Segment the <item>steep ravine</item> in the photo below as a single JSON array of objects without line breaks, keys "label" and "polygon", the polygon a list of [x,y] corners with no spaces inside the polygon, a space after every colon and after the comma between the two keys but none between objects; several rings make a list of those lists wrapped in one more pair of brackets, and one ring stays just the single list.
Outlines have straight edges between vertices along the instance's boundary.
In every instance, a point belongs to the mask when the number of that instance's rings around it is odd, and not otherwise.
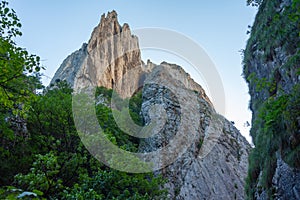
[{"label": "steep ravine", "polygon": [[250,154],[249,163],[249,168],[246,187],[247,197],[250,199],[300,199],[300,84],[300,17],[300,0],[264,0],[261,4],[251,31],[251,35],[244,53],[244,76],[248,84],[251,97],[250,105],[253,115],[251,133],[255,147]]},{"label": "steep ravine", "polygon": [[[153,105],[159,105],[164,108],[167,118],[166,122],[162,129],[155,136],[145,139],[141,144],[141,149],[146,152],[153,151],[157,149],[166,147],[176,137],[185,138],[186,141],[191,141],[186,151],[175,161],[159,172],[168,180],[164,187],[168,189],[168,195],[169,199],[244,199],[244,180],[248,165],[248,157],[250,146],[246,140],[234,126],[234,125],[223,117],[217,114],[209,102],[208,102],[200,95],[196,95],[195,103],[191,100],[186,100],[184,105],[180,104],[181,97],[189,99],[193,98],[194,91],[187,91],[186,86],[177,78],[181,72],[178,70],[178,66],[165,64],[156,67],[146,80],[146,85],[143,90],[143,95],[142,114],[147,125],[151,120],[162,117],[160,113],[154,113],[154,116],[150,117],[150,110]],[[157,162],[167,162],[174,153],[173,149],[166,152],[166,158],[157,158]],[[175,147],[180,148],[180,142]],[[188,113],[187,117],[182,113]],[[185,106],[188,110],[184,111]],[[161,83],[160,85],[153,83]]]},{"label": "steep ravine", "polygon": [[[165,117],[165,122],[155,135],[146,139],[142,139],[139,148],[141,152],[150,152],[168,147],[171,143],[176,144],[158,156],[157,164],[167,165],[156,172],[166,178],[167,182],[163,187],[168,190],[168,199],[245,199],[244,187],[248,166],[248,155],[251,148],[249,144],[232,123],[216,113],[212,104],[202,87],[198,84],[179,66],[164,62],[158,65],[149,62],[145,63],[141,61],[137,37],[132,35],[128,24],[119,25],[116,11],[111,11],[107,16],[103,15],[99,24],[94,30],[88,44],[84,44],[82,48],[71,55],[63,62],[51,82],[66,80],[69,84],[77,89],[92,85],[112,88],[118,92],[121,97],[129,97],[143,86],[143,100],[141,113],[146,125],[154,121],[160,122]],[[186,149],[180,151],[180,147],[184,144],[188,144]],[[153,109],[157,106],[157,110]]]}]

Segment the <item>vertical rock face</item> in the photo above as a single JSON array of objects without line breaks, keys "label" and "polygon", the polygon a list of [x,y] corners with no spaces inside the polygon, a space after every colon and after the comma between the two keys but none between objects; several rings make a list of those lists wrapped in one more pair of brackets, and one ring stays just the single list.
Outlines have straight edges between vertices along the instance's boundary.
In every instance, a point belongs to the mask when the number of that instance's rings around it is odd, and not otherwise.
[{"label": "vertical rock face", "polygon": [[[78,89],[90,85],[103,86],[107,88],[113,88],[123,97],[129,97],[138,88],[139,80],[142,76],[142,62],[137,37],[132,35],[128,24],[120,25],[117,19],[117,13],[114,11],[107,13],[107,16],[102,15],[100,23],[94,30],[87,45],[83,45],[81,49],[75,52],[64,61],[58,70],[51,82],[53,83],[57,80],[65,80]],[[130,80],[129,75],[125,77],[126,73],[130,74]]]},{"label": "vertical rock face", "polygon": [[143,95],[142,114],[147,125],[155,122],[158,126],[152,131],[156,133],[147,139],[142,139],[140,146],[140,152],[152,152],[158,150],[162,150],[154,162],[163,169],[156,171],[168,180],[164,187],[168,190],[170,199],[244,199],[244,180],[246,176],[248,163],[247,159],[250,149],[250,145],[234,126],[223,117],[216,113],[211,102],[202,87],[195,82],[180,66],[164,62],[159,65],[154,64],[149,61],[145,64],[142,62],[137,38],[131,35],[129,27],[126,23],[121,27],[117,20],[117,14],[113,11],[101,17],[101,22],[94,30],[88,43],[67,58],[60,67],[53,78],[52,83],[58,80],[67,80],[76,90],[92,85],[115,89],[123,97],[129,97],[143,85]]},{"label": "vertical rock face", "polygon": [[300,12],[300,5],[299,1],[293,0],[264,0],[260,6],[257,16],[251,31],[251,36],[248,41],[244,56],[244,75],[249,87],[249,92],[251,96],[250,107],[253,113],[251,135],[254,141],[255,147],[250,156],[249,170],[246,189],[247,193],[249,199],[300,199],[300,184],[299,180],[300,170],[300,88],[300,50],[299,52],[300,40],[299,36],[300,30],[300,22],[298,17]]},{"label": "vertical rock face", "polygon": [[[184,74],[173,65],[163,64],[154,68],[153,71],[146,80],[146,85],[143,90],[143,96],[142,113],[147,125],[153,120],[158,119],[165,122],[158,134],[146,139],[141,142],[140,149],[143,152],[149,152],[164,148],[175,143],[176,149],[171,148],[165,152],[165,157],[158,157],[156,162],[160,162],[162,165],[166,162],[170,164],[158,172],[166,178],[167,182],[164,187],[168,189],[168,199],[244,199],[244,180],[246,176],[248,163],[248,155],[250,150],[250,146],[246,140],[232,124],[223,117],[217,114],[212,107],[210,102],[206,100],[205,95],[202,95],[188,88],[183,80],[188,80],[188,76],[184,71]],[[169,163],[170,157],[174,156],[174,152],[181,148],[181,143],[177,141],[182,138],[187,142],[187,148],[181,152],[180,156],[172,158],[174,162]],[[151,109],[159,105],[165,110],[164,114],[156,112],[151,114]]]},{"label": "vertical rock face", "polygon": [[58,81],[65,80],[73,87],[74,85],[74,81],[77,73],[80,69],[82,67],[83,63],[87,57],[88,53],[87,52],[87,44],[83,44],[81,48],[70,55],[64,60],[60,67],[56,72],[54,76],[51,81],[51,84],[53,84]]}]

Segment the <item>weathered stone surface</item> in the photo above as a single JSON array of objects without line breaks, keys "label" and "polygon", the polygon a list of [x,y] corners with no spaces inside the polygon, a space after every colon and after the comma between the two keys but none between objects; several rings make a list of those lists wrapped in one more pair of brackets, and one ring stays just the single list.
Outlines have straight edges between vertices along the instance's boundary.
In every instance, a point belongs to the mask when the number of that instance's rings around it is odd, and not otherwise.
[{"label": "weathered stone surface", "polygon": [[280,155],[278,155],[276,171],[274,176],[273,179],[273,183],[276,188],[277,193],[274,195],[278,198],[283,199],[295,200],[300,199],[300,170],[298,169],[294,169],[289,166],[281,159]]},{"label": "weathered stone surface", "polygon": [[[169,163],[170,156],[174,162],[157,172],[163,175],[168,181],[164,187],[169,191],[168,197],[171,199],[244,199],[244,180],[247,174],[248,158],[249,151],[251,147],[246,140],[233,125],[223,117],[218,115],[212,107],[210,102],[206,100],[206,96],[193,91],[197,86],[198,90],[200,86],[190,85],[185,82],[190,77],[181,69],[174,65],[164,63],[154,68],[152,73],[146,78],[146,85],[143,90],[143,96],[142,113],[147,124],[159,117],[163,118],[162,114],[154,115],[149,114],[151,109],[154,105],[161,106],[164,110],[166,119],[159,119],[159,121],[163,121],[164,125],[157,129],[159,132],[150,138],[145,139],[141,142],[140,149],[143,152],[149,152],[164,148],[170,144],[175,143],[176,137],[185,138],[185,141],[189,141],[188,147],[185,151],[180,153],[178,157],[174,156],[175,150],[171,149],[165,153],[165,157],[158,156],[156,162],[165,163]],[[176,146],[181,149],[180,143]],[[172,90],[176,87],[176,91]],[[191,100],[195,98],[196,101]],[[179,99],[186,99],[182,101]]]},{"label": "weathered stone surface", "polygon": [[72,88],[74,85],[74,81],[77,73],[80,69],[83,64],[83,63],[87,57],[88,53],[87,52],[87,44],[83,44],[81,48],[73,53],[65,59],[57,71],[52,79],[50,84],[55,84],[55,82],[63,80],[66,80],[70,85]]},{"label": "weathered stone surface", "polygon": [[[275,199],[283,199],[296,200],[300,199],[300,170],[298,169],[292,168],[287,164],[283,161],[279,153],[277,155],[277,164],[275,173],[272,179],[272,181],[275,192],[273,195],[274,200]],[[269,199],[268,194],[263,190],[259,189],[259,183],[255,194],[255,198],[261,200],[265,200]]]},{"label": "weathered stone surface", "polygon": [[141,67],[142,63],[137,37],[132,35],[128,23],[122,26],[118,23],[116,11],[112,11],[107,14],[107,16],[102,15],[100,23],[94,30],[87,45],[83,45],[81,49],[77,51],[67,58],[60,67],[51,82],[53,83],[57,80],[65,80],[77,89],[83,88],[91,85],[96,86],[103,86],[107,88],[113,88],[123,97],[129,97],[138,87],[143,72]]},{"label": "weathered stone surface", "polygon": [[[107,88],[113,88],[123,97],[129,97],[144,84],[143,95],[142,114],[147,125],[151,123],[156,122],[152,137],[142,140],[139,151],[150,152],[161,149],[155,158],[158,166],[163,165],[167,167],[155,172],[162,174],[168,181],[164,187],[168,189],[170,199],[244,199],[244,181],[247,170],[247,161],[250,145],[234,126],[223,117],[216,113],[211,102],[202,87],[193,80],[180,66],[164,62],[159,65],[153,64],[149,59],[146,64],[141,61],[138,39],[130,33],[129,25],[125,24],[121,27],[117,20],[117,14],[113,11],[101,17],[101,22],[94,30],[88,43],[65,60],[55,75],[52,81],[54,83],[56,79],[66,80],[77,90],[91,85],[96,86],[103,86]],[[106,105],[106,100],[99,96],[96,103]],[[168,149],[162,150],[169,144],[173,144]]]},{"label": "weathered stone surface", "polygon": [[[251,36],[245,50],[245,59],[244,74],[249,86],[249,92],[251,96],[250,107],[253,114],[252,119],[252,123],[261,122],[260,126],[253,126],[251,132],[254,143],[258,143],[253,151],[265,156],[251,162],[258,169],[248,172],[252,182],[248,184],[251,189],[249,196],[250,199],[300,199],[299,194],[300,183],[299,180],[299,166],[290,166],[283,161],[294,160],[296,164],[299,155],[300,129],[300,123],[295,119],[279,118],[284,112],[289,113],[293,111],[281,105],[285,110],[276,113],[271,116],[272,121],[276,117],[284,124],[284,128],[277,128],[279,127],[277,122],[267,126],[270,121],[268,114],[260,111],[268,108],[267,103],[277,100],[281,97],[294,95],[295,86],[300,84],[299,65],[299,47],[300,41],[299,37],[300,27],[298,22],[292,20],[295,10],[291,10],[293,1],[291,0],[280,0],[276,1],[268,0],[263,0],[251,31]],[[263,183],[263,172],[271,172],[267,174],[268,184]],[[270,135],[261,140],[258,140],[258,134]],[[289,150],[295,150],[294,155],[287,159]],[[269,165],[262,164],[266,160],[272,160]],[[268,112],[276,112],[276,108],[272,107],[273,111],[269,108]],[[296,101],[292,103],[295,107],[299,106]],[[275,31],[278,27],[281,31]],[[264,147],[268,148],[266,152]]]}]

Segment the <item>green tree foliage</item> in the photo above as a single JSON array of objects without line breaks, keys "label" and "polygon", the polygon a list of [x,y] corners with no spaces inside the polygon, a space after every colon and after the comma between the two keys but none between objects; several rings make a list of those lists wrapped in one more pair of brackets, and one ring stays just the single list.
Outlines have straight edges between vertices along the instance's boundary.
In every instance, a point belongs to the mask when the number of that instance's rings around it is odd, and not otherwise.
[{"label": "green tree foliage", "polygon": [[130,98],[129,105],[130,113],[131,117],[135,123],[141,126],[145,125],[144,124],[142,116],[140,115],[142,104],[142,91],[138,91],[134,96]]},{"label": "green tree foliage", "polygon": [[72,198],[75,199],[120,199],[124,200],[131,199],[142,199],[146,200],[151,199],[160,199],[165,196],[165,191],[161,190],[158,190],[157,185],[159,185],[164,181],[159,177],[154,177],[153,174],[137,174],[133,175],[113,170],[100,170],[92,177],[84,177],[80,183],[75,185],[64,192],[64,197],[68,199]]},{"label": "green tree foliage", "polygon": [[[300,169],[300,142],[299,131],[300,127],[299,120],[300,99],[299,94],[300,89],[299,84],[294,84],[292,89],[292,81],[285,82],[287,77],[293,78],[299,75],[300,51],[300,0],[292,0],[290,6],[280,7],[282,1],[278,0],[262,0],[260,5],[259,10],[252,28],[251,34],[244,52],[244,76],[249,85],[251,97],[250,107],[253,112],[253,125],[250,132],[255,146],[249,157],[249,163],[248,176],[246,182],[246,191],[249,199],[255,199],[255,192],[259,192],[266,191],[270,199],[274,193],[272,182],[272,178],[275,172],[278,155],[292,167]],[[279,54],[285,55],[286,61],[279,62]],[[258,65],[252,64],[258,61]],[[259,3],[256,1],[247,1],[254,2]]]},{"label": "green tree foliage", "polygon": [[61,167],[58,163],[57,159],[59,159],[51,152],[47,154],[43,156],[44,155],[38,155],[37,154],[36,159],[33,163],[29,173],[25,175],[19,174],[15,175],[15,180],[21,189],[22,188],[26,188],[27,190],[34,191],[40,191],[40,194],[45,194],[54,193],[58,191],[63,187],[62,182],[63,181],[56,176],[59,172]]},{"label": "green tree foliage", "polygon": [[[9,180],[7,175],[11,175],[15,173],[17,169],[22,169],[26,162],[21,162],[26,160],[22,155],[23,154],[28,151],[23,143],[28,137],[25,130],[18,130],[23,128],[22,123],[24,124],[24,119],[26,116],[26,112],[30,106],[30,102],[35,98],[35,90],[41,88],[41,85],[39,81],[40,58],[37,56],[29,54],[25,49],[17,46],[14,41],[14,38],[22,35],[19,29],[21,25],[14,10],[9,8],[7,1],[2,1],[0,4],[0,145],[0,159],[2,162],[0,165],[0,183],[7,183]],[[20,162],[16,163],[15,160],[20,157]]]},{"label": "green tree foliage", "polygon": [[[146,174],[130,174],[109,169],[94,158],[85,148],[82,144],[78,136],[74,125],[72,113],[72,91],[68,85],[64,82],[60,82],[36,97],[28,111],[27,126],[30,133],[30,137],[26,144],[30,151],[25,154],[32,163],[30,167],[29,166],[14,177],[13,186],[24,191],[31,191],[35,193],[42,194],[40,197],[64,199],[159,199],[164,197],[165,191],[159,188],[164,182],[161,177],[154,177],[152,173]],[[137,151],[138,141],[121,131],[113,120],[112,109],[100,103],[96,108],[98,120],[106,135],[110,140],[121,148],[130,151]],[[111,92],[101,87],[103,93],[97,92],[106,99]],[[140,98],[134,97],[132,103],[136,105],[141,101]]]},{"label": "green tree foliage", "polygon": [[[41,141],[37,144],[32,144],[37,150],[43,153],[46,153],[52,150],[74,152],[79,142],[76,130],[74,126],[71,103],[72,101],[72,97],[71,93],[72,91],[66,82],[60,82],[54,87],[44,91],[45,94],[39,95],[34,99],[36,100],[32,102],[31,107],[28,113],[28,120],[27,127],[31,134],[33,139]],[[54,143],[60,145],[50,145]]]},{"label": "green tree foliage", "polygon": [[[280,154],[285,162],[287,162],[291,167],[300,168],[300,137],[298,132],[300,125],[298,119],[300,112],[300,107],[299,84],[294,87],[293,93],[287,95],[283,95],[279,97],[270,97],[261,107],[251,130],[251,134],[254,140],[255,146],[250,155],[249,160],[249,166],[246,189],[248,196],[254,198],[255,189],[257,186],[259,180],[260,187],[268,191],[270,196],[272,195],[272,181],[275,171],[277,158],[276,157],[276,153]],[[259,177],[260,171],[262,173],[260,179]]]},{"label": "green tree foliage", "polygon": [[[131,174],[113,170],[102,164],[89,153],[81,142],[74,124],[72,109],[72,90],[66,82],[59,82],[52,86],[45,89],[42,93],[36,94],[35,90],[42,88],[39,81],[40,57],[30,54],[23,48],[18,47],[12,39],[23,34],[19,30],[21,25],[14,10],[9,8],[7,2],[3,1],[0,4],[0,199],[113,199],[160,199],[165,198],[165,191],[159,189],[164,182],[162,178],[155,176],[151,173],[145,174]],[[106,136],[115,144],[124,150],[136,152],[139,141],[120,130],[114,120],[112,113],[114,108],[109,106],[113,91],[102,88],[97,88],[97,93],[106,99],[106,104],[96,104],[97,117],[100,124],[104,129]],[[129,112],[136,123],[142,124],[142,119],[139,114],[142,100],[141,93],[130,99],[123,101],[120,97],[116,97],[117,104],[120,105],[124,102],[129,104]],[[114,163],[116,158],[110,158]],[[123,114],[117,111],[119,116]]]},{"label": "green tree foliage", "polygon": [[1,199],[10,200],[20,199],[27,200],[40,200],[40,199],[44,200],[45,198],[41,197],[43,196],[43,193],[41,191],[35,190],[32,192],[24,191],[21,189],[16,188],[12,186],[6,186],[8,187],[4,187],[0,188],[0,197]]},{"label": "green tree foliage", "polygon": [[[12,109],[17,107],[21,104],[23,104],[29,101],[32,94],[36,88],[36,84],[39,84],[36,79],[37,74],[31,74],[34,72],[40,72],[40,58],[37,56],[29,54],[24,48],[18,47],[15,43],[13,39],[18,36],[21,36],[22,34],[19,29],[22,26],[18,19],[14,10],[7,7],[8,3],[3,0],[0,4],[0,73],[0,101],[2,109]],[[14,109],[14,111],[18,111],[21,109]]]}]

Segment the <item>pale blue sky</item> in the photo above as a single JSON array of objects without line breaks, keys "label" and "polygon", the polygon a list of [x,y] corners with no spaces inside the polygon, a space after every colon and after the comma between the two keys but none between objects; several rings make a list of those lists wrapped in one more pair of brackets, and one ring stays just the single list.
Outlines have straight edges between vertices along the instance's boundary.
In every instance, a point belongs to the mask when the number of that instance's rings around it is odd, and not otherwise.
[{"label": "pale blue sky", "polygon": [[[43,61],[43,65],[48,69],[44,72],[47,76],[52,77],[59,66],[66,57],[73,52],[81,47],[82,43],[87,42],[93,29],[99,22],[101,15],[115,9],[118,13],[118,18],[120,23],[128,23],[132,29],[147,27],[157,27],[171,29],[187,36],[199,44],[207,53],[215,64],[220,74],[224,85],[226,97],[226,116],[229,120],[234,121],[243,134],[249,139],[248,129],[244,128],[243,125],[246,121],[251,121],[250,111],[248,109],[248,100],[249,100],[247,87],[241,75],[242,71],[241,57],[239,50],[245,48],[247,37],[246,33],[248,25],[252,25],[257,8],[246,7],[246,0],[232,0],[228,1],[220,0],[202,1],[204,0],[192,0],[188,1],[178,0],[153,0],[149,1],[137,0],[123,1],[125,0],[89,0],[85,1],[81,0],[11,0],[10,5],[17,13],[23,25],[22,30],[23,36],[16,41],[21,46],[26,47],[29,52],[39,55]],[[164,60],[173,63],[179,61],[167,55],[142,52],[142,57],[145,62],[149,55],[154,62],[159,63]],[[50,80],[43,79],[44,83],[48,84]],[[197,76],[193,78],[197,81]]]}]

